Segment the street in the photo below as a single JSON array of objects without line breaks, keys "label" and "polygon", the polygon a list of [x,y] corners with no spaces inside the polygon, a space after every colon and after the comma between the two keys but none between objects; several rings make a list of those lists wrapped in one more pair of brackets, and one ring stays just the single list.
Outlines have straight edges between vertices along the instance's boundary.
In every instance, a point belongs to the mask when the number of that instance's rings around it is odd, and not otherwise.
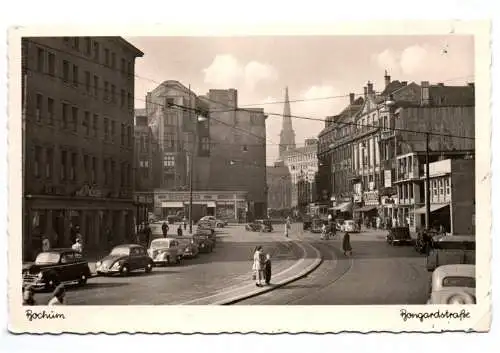
[{"label": "street", "polygon": [[[235,286],[241,286],[246,283],[251,283],[251,271],[253,251],[256,245],[262,245],[265,251],[271,254],[275,260],[275,271],[279,272],[288,268],[302,256],[301,249],[292,243],[288,244],[278,241],[283,235],[277,232],[261,234],[253,232],[247,232],[242,225],[236,225],[217,230],[217,244],[213,253],[199,254],[197,258],[191,259],[185,259],[181,265],[172,265],[165,267],[155,267],[150,275],[143,272],[132,273],[127,277],[95,277],[90,279],[84,287],[75,286],[69,288],[66,298],[68,305],[147,305],[180,304],[211,295]],[[36,300],[38,304],[46,304],[50,299],[52,293],[36,293]],[[161,225],[154,225],[153,230],[157,238],[161,233]],[[173,236],[177,228],[170,226],[169,236]]]},{"label": "street", "polygon": [[305,278],[257,297],[242,301],[236,304],[243,305],[386,305],[411,304],[425,304],[427,298],[427,282],[429,275],[425,268],[425,257],[416,253],[412,246],[391,246],[386,243],[384,238],[385,232],[368,230],[361,233],[351,235],[351,241],[353,248],[353,256],[349,258],[345,257],[340,249],[342,233],[338,233],[335,240],[319,240],[319,234],[304,233],[299,236],[320,250],[324,260],[320,267]]}]

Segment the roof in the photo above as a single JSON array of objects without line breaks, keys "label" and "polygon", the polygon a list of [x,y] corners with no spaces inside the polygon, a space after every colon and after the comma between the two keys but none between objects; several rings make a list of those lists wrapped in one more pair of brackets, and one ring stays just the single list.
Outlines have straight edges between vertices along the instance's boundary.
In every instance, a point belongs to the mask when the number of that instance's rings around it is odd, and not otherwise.
[{"label": "roof", "polygon": [[389,83],[381,93],[380,96],[386,96],[406,86],[407,85],[397,80],[394,80]]},{"label": "roof", "polygon": [[137,57],[141,57],[145,54],[143,52],[122,37],[117,37],[116,39],[122,44],[129,50],[133,52],[134,52],[135,56]]},{"label": "roof", "polygon": [[475,90],[473,86],[453,86],[437,85],[433,85],[429,87],[429,93],[431,100],[431,104],[433,105],[456,106],[473,105],[475,104]]},{"label": "roof", "polygon": [[[359,98],[355,99],[353,103],[345,107],[339,114],[329,117],[326,118],[326,121],[335,122],[342,121],[346,118],[350,117],[356,114],[362,107],[364,103],[364,98],[362,97],[357,97]],[[330,131],[334,128],[334,125],[330,125],[330,126],[323,128],[318,135],[319,136],[320,136]]]}]

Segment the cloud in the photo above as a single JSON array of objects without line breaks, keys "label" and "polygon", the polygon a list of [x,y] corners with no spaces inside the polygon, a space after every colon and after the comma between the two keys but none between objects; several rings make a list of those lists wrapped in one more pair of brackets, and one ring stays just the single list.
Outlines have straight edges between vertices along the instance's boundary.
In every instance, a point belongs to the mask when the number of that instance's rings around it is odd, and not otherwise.
[{"label": "cloud", "polygon": [[251,61],[245,64],[240,63],[232,54],[220,54],[215,56],[211,64],[202,70],[204,74],[204,82],[211,85],[215,88],[235,88],[253,90],[259,83],[268,81],[275,81],[278,77],[277,70],[271,65],[255,61]]},{"label": "cloud", "polygon": [[388,70],[393,79],[412,81],[418,82],[422,81],[460,83],[473,80],[474,66],[473,59],[469,60],[470,55],[468,47],[441,45],[443,46],[422,44],[409,46],[400,51],[394,51],[387,49],[379,53],[372,56],[372,58],[380,68]]}]

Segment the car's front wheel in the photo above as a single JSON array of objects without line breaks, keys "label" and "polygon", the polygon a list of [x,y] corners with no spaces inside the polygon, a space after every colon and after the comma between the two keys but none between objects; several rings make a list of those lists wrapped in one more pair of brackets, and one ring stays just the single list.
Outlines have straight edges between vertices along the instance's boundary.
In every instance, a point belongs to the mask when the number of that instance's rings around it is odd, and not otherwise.
[{"label": "car's front wheel", "polygon": [[50,291],[55,289],[60,282],[58,278],[56,276],[52,276],[54,277],[49,278],[46,284],[46,289]]},{"label": "car's front wheel", "polygon": [[82,274],[80,277],[79,282],[79,284],[83,286],[84,285],[87,283],[88,277],[86,274]]},{"label": "car's front wheel", "polygon": [[151,272],[153,268],[153,264],[152,262],[148,262],[145,268],[145,272],[148,273],[150,273]]},{"label": "car's front wheel", "polygon": [[121,275],[124,276],[128,276],[130,272],[130,270],[128,266],[129,265],[123,265],[120,271]]}]

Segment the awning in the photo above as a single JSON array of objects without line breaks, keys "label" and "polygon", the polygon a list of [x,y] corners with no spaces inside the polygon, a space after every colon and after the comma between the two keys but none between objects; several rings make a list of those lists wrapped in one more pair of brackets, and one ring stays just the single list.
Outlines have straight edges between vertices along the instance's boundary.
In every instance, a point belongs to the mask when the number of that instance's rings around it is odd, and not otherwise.
[{"label": "awning", "polygon": [[345,202],[331,208],[332,210],[336,210],[342,212],[349,212],[352,207],[352,202]]},{"label": "awning", "polygon": [[[200,205],[198,204],[206,205],[208,207],[216,207],[216,203],[213,201],[194,201],[191,203],[195,204]],[[188,205],[189,205],[189,202],[186,202],[183,204]]]},{"label": "awning", "polygon": [[353,212],[366,212],[371,211],[377,208],[377,206],[366,206],[356,209],[354,209]]},{"label": "awning", "polygon": [[[431,204],[430,209],[430,211],[431,213],[443,208],[449,206],[449,204]],[[425,214],[426,212],[426,208],[425,206],[414,210],[414,213],[417,214]]]},{"label": "awning", "polygon": [[182,202],[162,202],[161,205],[162,208],[182,208],[184,207]]}]

